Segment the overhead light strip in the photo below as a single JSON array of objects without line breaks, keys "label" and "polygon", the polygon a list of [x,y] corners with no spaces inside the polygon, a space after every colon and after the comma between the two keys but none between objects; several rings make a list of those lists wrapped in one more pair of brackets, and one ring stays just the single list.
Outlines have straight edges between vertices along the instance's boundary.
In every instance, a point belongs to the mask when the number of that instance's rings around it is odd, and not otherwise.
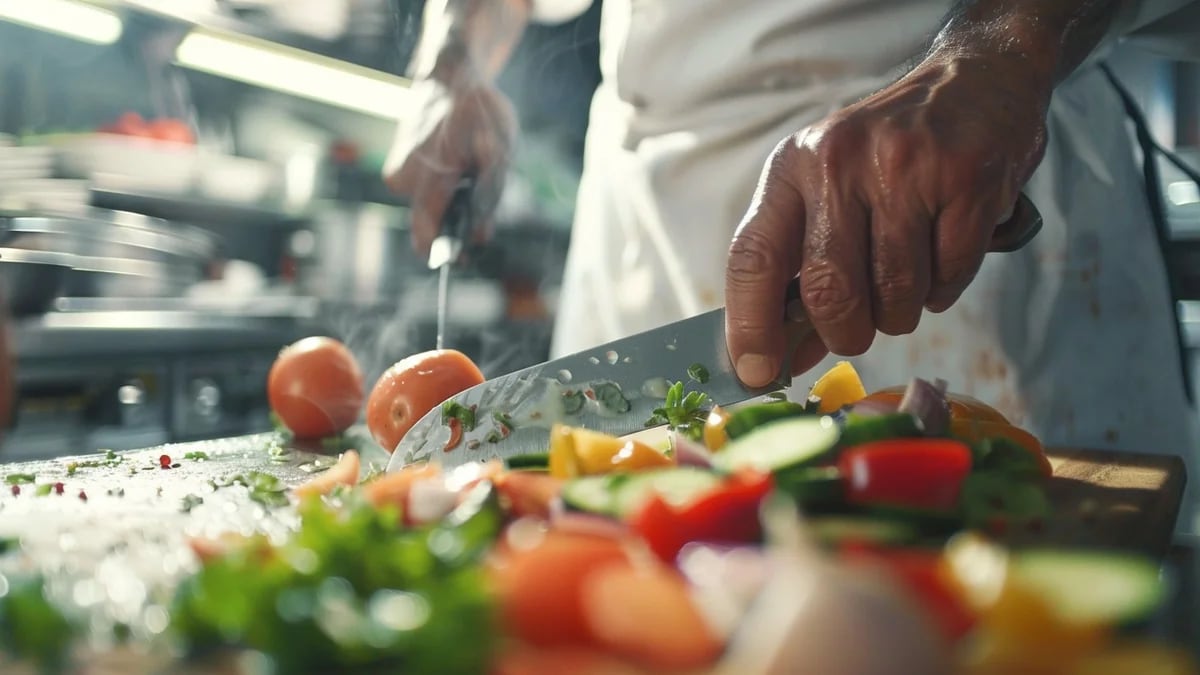
[{"label": "overhead light strip", "polygon": [[183,39],[175,54],[177,63],[183,67],[387,119],[395,119],[400,113],[408,95],[408,80],[388,74],[259,39],[242,36],[221,34],[197,27]]},{"label": "overhead light strip", "polygon": [[0,19],[36,29],[59,34],[82,41],[100,45],[114,44],[121,36],[123,29],[122,21],[116,13],[89,3],[72,0],[0,0]]}]

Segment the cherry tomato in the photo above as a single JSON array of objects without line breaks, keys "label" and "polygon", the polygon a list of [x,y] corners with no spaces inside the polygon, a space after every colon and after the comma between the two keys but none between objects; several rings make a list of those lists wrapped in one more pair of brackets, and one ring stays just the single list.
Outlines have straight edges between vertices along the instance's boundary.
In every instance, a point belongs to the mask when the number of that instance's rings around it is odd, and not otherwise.
[{"label": "cherry tomato", "polygon": [[408,357],[396,363],[380,377],[368,398],[366,412],[367,425],[374,439],[388,452],[392,452],[409,429],[424,415],[450,397],[484,381],[483,375],[469,357],[455,350],[432,350]]},{"label": "cherry tomato", "polygon": [[501,556],[496,575],[502,624],[513,637],[538,646],[565,645],[593,645],[597,642],[585,613],[584,588],[596,571],[609,566],[628,566],[630,561],[624,545],[618,539],[552,532],[531,548],[515,550]]},{"label": "cherry tomato", "polygon": [[[1007,418],[995,408],[975,398],[963,394],[947,393],[946,397],[949,404],[952,419],[965,419],[1010,424]],[[868,395],[864,400],[899,405],[906,389],[905,385],[881,389]]]},{"label": "cherry tomato", "polygon": [[268,398],[271,408],[287,428],[298,438],[322,438],[342,432],[357,420],[364,397],[363,377],[354,356],[342,343],[327,337],[309,337],[301,340],[281,351],[268,375]]},{"label": "cherry tomato", "polygon": [[195,137],[187,123],[181,120],[170,118],[161,118],[148,123],[145,128],[148,136],[157,140],[190,145],[195,144]]},{"label": "cherry tomato", "polygon": [[969,447],[958,441],[947,439],[896,439],[868,443],[850,448],[839,457],[838,466],[845,482],[846,500],[852,504],[909,508],[936,511],[950,511],[957,506],[962,484],[971,469],[972,459]]}]

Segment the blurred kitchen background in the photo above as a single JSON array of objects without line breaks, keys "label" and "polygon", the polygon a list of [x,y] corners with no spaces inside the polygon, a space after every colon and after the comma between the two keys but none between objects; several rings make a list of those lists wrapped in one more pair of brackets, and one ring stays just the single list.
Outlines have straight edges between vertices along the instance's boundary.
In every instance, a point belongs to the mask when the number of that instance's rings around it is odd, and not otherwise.
[{"label": "blurred kitchen background", "polygon": [[[403,76],[420,27],[421,0],[0,0],[0,273],[11,294],[17,389],[3,457],[13,460],[245,433],[269,429],[265,376],[280,345],[317,332],[343,338],[361,359],[369,385],[392,361],[434,345],[437,280],[410,251],[407,209],[382,186],[380,171],[407,88]],[[447,343],[473,356],[490,376],[545,360],[570,225],[591,93],[598,81],[598,1],[586,15],[565,25],[531,28],[500,82],[520,110],[523,135],[498,218],[496,237],[456,275]],[[1113,63],[1140,103],[1158,140],[1200,167],[1200,70],[1127,48]],[[1171,258],[1188,341],[1200,349],[1200,291],[1200,190],[1166,162],[1159,177],[1171,225]]]}]

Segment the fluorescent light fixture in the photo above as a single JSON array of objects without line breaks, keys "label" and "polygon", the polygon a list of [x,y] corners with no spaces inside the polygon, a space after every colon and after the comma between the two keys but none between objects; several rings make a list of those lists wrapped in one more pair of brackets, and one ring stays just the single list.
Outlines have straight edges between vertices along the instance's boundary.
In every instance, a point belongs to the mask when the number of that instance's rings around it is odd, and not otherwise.
[{"label": "fluorescent light fixture", "polygon": [[49,32],[56,33],[82,41],[103,45],[115,43],[121,37],[123,26],[121,20],[114,12],[83,2],[72,0],[0,0],[0,19],[6,20]]},{"label": "fluorescent light fixture", "polygon": [[408,94],[408,81],[389,74],[254,38],[219,34],[202,29],[194,29],[181,43],[176,51],[176,61],[184,67],[387,119],[395,119],[401,111]]},{"label": "fluorescent light fixture", "polygon": [[1200,188],[1193,182],[1189,181],[1171,182],[1167,187],[1167,195],[1170,202],[1177,206],[1183,206],[1200,203]]}]

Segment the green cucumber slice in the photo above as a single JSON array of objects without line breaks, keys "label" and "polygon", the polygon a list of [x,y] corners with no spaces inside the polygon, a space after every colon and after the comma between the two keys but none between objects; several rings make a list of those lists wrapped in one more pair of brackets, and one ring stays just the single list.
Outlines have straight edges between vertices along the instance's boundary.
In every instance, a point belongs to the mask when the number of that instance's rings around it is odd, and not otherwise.
[{"label": "green cucumber slice", "polygon": [[1019,580],[1040,596],[1066,620],[1083,624],[1118,625],[1142,620],[1153,614],[1164,600],[1166,589],[1158,566],[1148,559],[1129,554],[1077,551],[1067,551],[1031,549],[1014,554],[1011,560],[1012,570]]},{"label": "green cucumber slice", "polygon": [[844,423],[839,447],[846,448],[871,442],[900,438],[915,438],[923,435],[915,417],[907,413],[897,413],[873,416],[849,415]]},{"label": "green cucumber slice", "polygon": [[839,425],[829,416],[806,416],[779,420],[756,428],[749,433],[726,444],[713,458],[714,467],[721,471],[731,473],[739,470],[750,469],[773,473],[784,469],[797,468],[810,465],[834,449],[838,444],[841,433]]},{"label": "green cucumber slice", "polygon": [[654,494],[658,494],[673,505],[681,505],[712,489],[722,482],[721,476],[699,468],[681,467],[677,468],[641,472],[582,477],[570,480],[563,486],[562,499],[567,507],[576,510],[622,518],[632,513]]},{"label": "green cucumber slice", "polygon": [[549,457],[548,453],[532,453],[528,454],[516,455],[505,459],[506,466],[511,469],[547,469],[549,462]]},{"label": "green cucumber slice", "polygon": [[779,490],[789,495],[802,507],[809,509],[833,505],[840,505],[844,503],[844,483],[841,473],[837,467],[800,467],[802,468],[779,471],[775,476],[775,484]]},{"label": "green cucumber slice", "polygon": [[640,508],[652,495],[656,494],[673,506],[681,506],[690,502],[699,495],[712,490],[723,482],[721,477],[712,472],[697,468],[681,467],[681,468],[658,470],[631,474],[629,479],[617,487],[614,496],[613,507],[616,515],[623,518]]},{"label": "green cucumber slice", "polygon": [[815,415],[805,405],[788,401],[777,401],[749,406],[732,413],[725,425],[725,431],[730,439],[736,439],[746,435],[755,429],[775,421],[798,417]]}]

